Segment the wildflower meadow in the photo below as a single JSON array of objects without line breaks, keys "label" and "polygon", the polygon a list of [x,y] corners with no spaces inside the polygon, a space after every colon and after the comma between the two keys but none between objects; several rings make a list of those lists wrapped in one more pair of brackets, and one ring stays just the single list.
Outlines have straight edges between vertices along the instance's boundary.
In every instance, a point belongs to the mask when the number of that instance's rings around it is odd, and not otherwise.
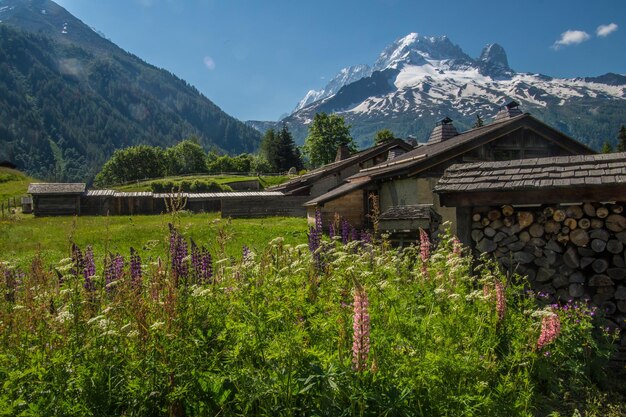
[{"label": "wildflower meadow", "polygon": [[209,252],[209,243],[215,236],[192,240],[174,223],[169,226],[169,254],[162,258],[147,258],[139,247],[123,253],[96,253],[91,246],[73,246],[68,257],[48,266],[36,255],[27,269],[4,262],[0,268],[0,415],[13,416],[234,416],[257,415],[288,416],[531,416],[550,409],[551,402],[588,395],[590,389],[606,382],[606,364],[613,351],[614,330],[603,327],[598,310],[583,304],[552,304],[531,292],[521,277],[504,275],[487,259],[473,259],[453,236],[444,233],[437,242],[430,242],[425,232],[415,245],[395,249],[383,238],[354,230],[344,222],[325,229],[320,220],[310,230],[308,244],[293,245],[278,236],[259,251],[244,247],[237,256]]}]

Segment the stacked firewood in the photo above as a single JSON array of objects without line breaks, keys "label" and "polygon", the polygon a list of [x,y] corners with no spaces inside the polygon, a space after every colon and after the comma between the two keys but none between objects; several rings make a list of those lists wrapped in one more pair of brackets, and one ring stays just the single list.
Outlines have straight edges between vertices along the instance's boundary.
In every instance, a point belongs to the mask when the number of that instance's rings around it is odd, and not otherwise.
[{"label": "stacked firewood", "polygon": [[603,310],[624,328],[626,316],[626,218],[623,204],[583,203],[585,204],[563,206],[551,205],[535,208],[517,208],[507,205],[498,208],[488,207],[473,209],[471,237],[477,252],[493,254],[505,268],[527,276],[534,288],[560,300],[579,299],[588,299]]}]

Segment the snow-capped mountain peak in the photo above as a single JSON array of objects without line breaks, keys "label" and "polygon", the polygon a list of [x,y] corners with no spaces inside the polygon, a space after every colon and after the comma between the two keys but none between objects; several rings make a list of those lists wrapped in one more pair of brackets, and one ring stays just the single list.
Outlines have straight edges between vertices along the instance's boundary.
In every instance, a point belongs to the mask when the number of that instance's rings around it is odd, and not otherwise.
[{"label": "snow-capped mountain peak", "polygon": [[372,74],[372,69],[367,65],[357,65],[344,68],[334,77],[330,81],[322,90],[309,90],[303,99],[299,102],[294,111],[297,111],[311,103],[336,94],[343,86],[359,80],[363,78],[368,77]]},{"label": "snow-capped mountain peak", "polygon": [[[487,44],[478,58],[472,58],[445,36],[424,36],[417,33],[411,33],[392,43],[383,50],[372,68],[352,78],[357,81],[348,82],[355,70],[342,70],[333,81],[338,80],[334,88],[328,88],[321,92],[310,92],[302,103],[307,102],[285,120],[293,126],[301,126],[301,132],[317,112],[338,113],[353,127],[357,141],[369,145],[377,128],[389,127],[398,135],[413,135],[417,137],[427,137],[435,121],[449,116],[462,127],[469,128],[478,114],[487,121],[504,101],[514,100],[520,103],[523,110],[544,118],[546,122],[554,124],[567,133],[597,147],[599,141],[616,136],[612,132],[626,117],[626,76],[618,74],[606,74],[598,77],[554,78],[539,74],[516,72],[510,68],[507,55],[503,47],[497,43]],[[612,119],[599,124],[594,119],[598,115]]]},{"label": "snow-capped mountain peak", "polygon": [[374,66],[374,71],[382,71],[389,68],[397,69],[404,65],[424,65],[434,61],[445,61],[453,64],[456,63],[462,64],[472,60],[458,46],[453,44],[446,36],[423,36],[416,33],[412,33],[399,39],[387,47],[379,56]]}]

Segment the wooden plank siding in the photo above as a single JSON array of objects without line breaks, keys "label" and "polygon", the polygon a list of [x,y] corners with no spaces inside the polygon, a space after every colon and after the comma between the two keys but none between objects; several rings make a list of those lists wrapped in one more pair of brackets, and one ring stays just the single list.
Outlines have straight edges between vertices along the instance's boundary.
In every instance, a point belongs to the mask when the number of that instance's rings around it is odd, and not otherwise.
[{"label": "wooden plank siding", "polygon": [[242,196],[239,198],[234,198],[222,199],[221,204],[222,217],[243,218],[268,217],[273,216],[298,217],[305,217],[306,211],[303,205],[309,198],[308,196],[284,196],[279,198],[273,197],[248,197]]}]

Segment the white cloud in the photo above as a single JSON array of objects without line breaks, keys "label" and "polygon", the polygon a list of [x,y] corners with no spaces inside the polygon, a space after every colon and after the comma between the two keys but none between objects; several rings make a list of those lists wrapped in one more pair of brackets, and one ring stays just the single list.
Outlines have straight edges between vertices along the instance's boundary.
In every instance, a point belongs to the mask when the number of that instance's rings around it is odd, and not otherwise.
[{"label": "white cloud", "polygon": [[207,69],[212,70],[214,70],[216,66],[215,62],[212,57],[208,56],[206,56],[203,58],[203,62]]},{"label": "white cloud", "polygon": [[579,44],[590,39],[591,36],[587,33],[583,31],[577,30],[567,30],[561,34],[561,38],[554,43],[552,47],[554,49],[558,49],[561,47],[570,45]]},{"label": "white cloud", "polygon": [[605,37],[611,34],[616,31],[617,31],[618,27],[618,25],[614,23],[609,23],[611,24],[604,25],[600,25],[596,30],[596,32],[597,36],[601,37]]}]

